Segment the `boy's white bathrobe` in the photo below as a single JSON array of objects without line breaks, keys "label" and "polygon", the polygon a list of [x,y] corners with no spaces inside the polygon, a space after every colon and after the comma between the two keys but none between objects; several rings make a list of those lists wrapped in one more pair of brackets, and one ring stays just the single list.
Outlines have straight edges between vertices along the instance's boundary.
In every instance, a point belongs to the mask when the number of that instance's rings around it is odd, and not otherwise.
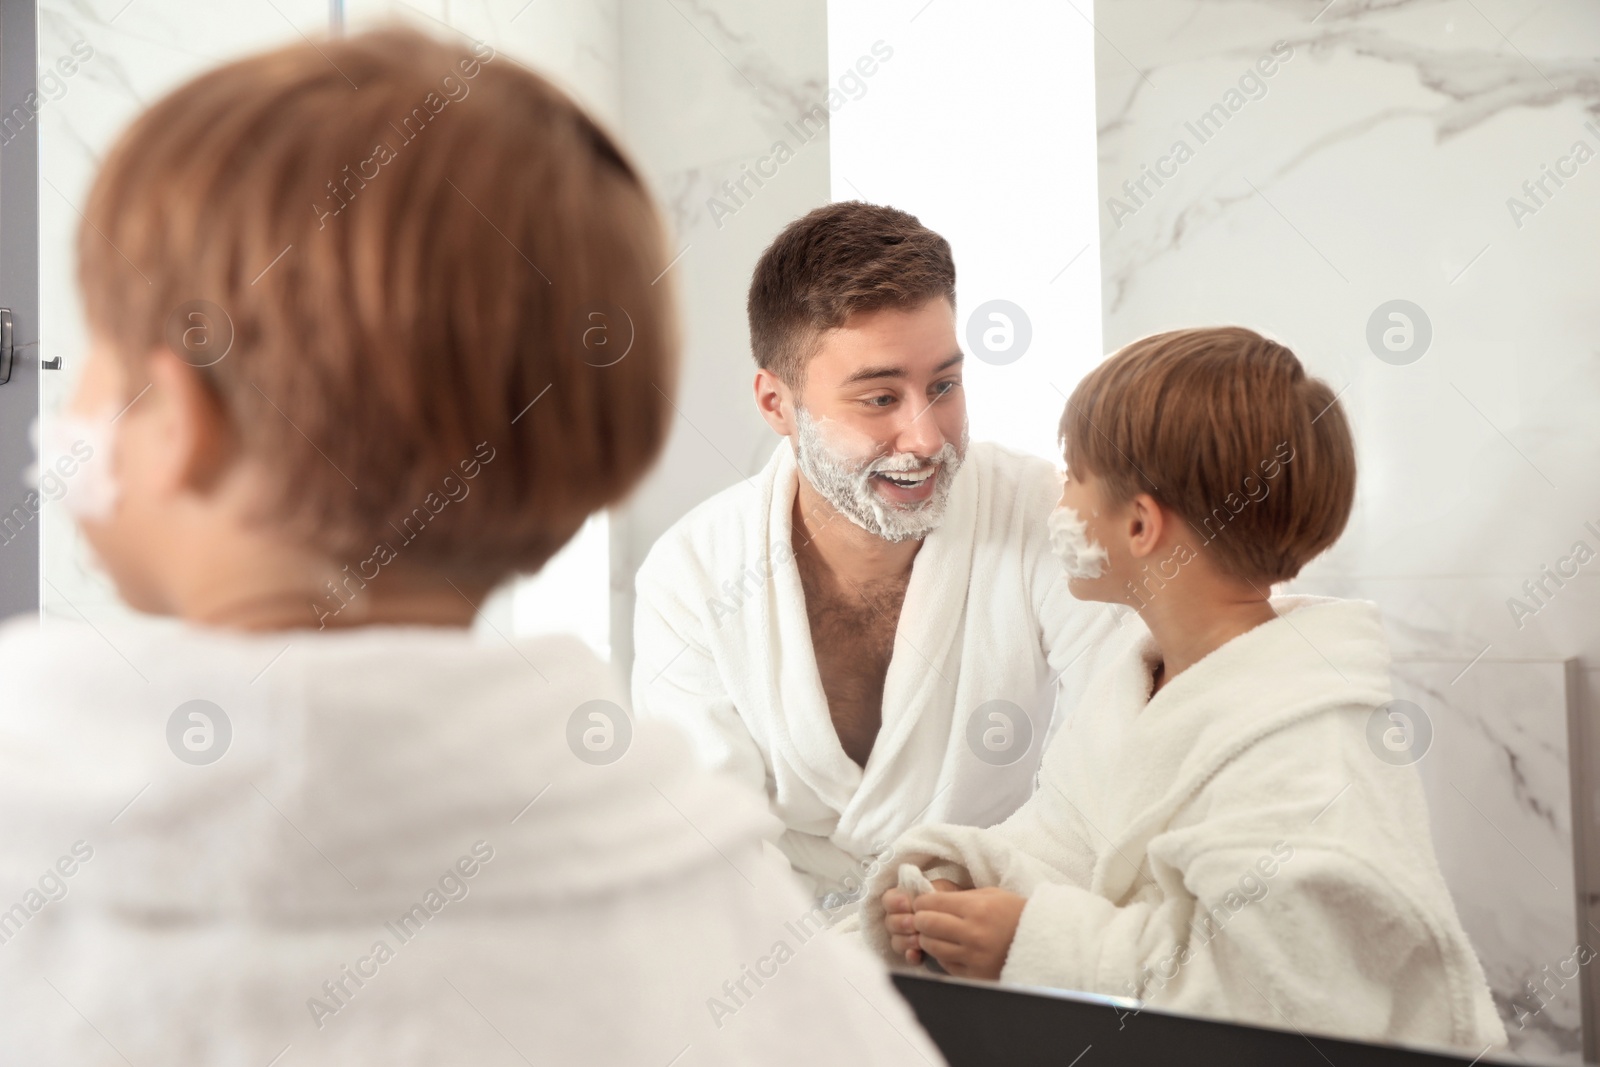
[{"label": "boy's white bathrobe", "polygon": [[[791,546],[792,514],[800,474],[788,439],[782,440],[762,473],[703,502],[661,537],[638,572],[632,693],[638,715],[672,721],[688,733],[703,764],[728,772],[767,798],[776,819],[768,833],[813,893],[833,904],[858,896],[863,864],[903,830],[928,819],[986,827],[1006,817],[1027,799],[1052,723],[1058,690],[1067,708],[1086,680],[1097,648],[1114,629],[1114,615],[1103,605],[1086,605],[1069,595],[1062,566],[1049,550],[1047,516],[1060,497],[1060,481],[1049,461],[989,443],[973,442],[952,486],[943,523],[924,542],[915,559],[884,687],[881,730],[864,768],[849,758],[838,739],[816,665],[804,595]],[[988,725],[995,709],[1028,717],[1032,741],[1017,761],[1001,767],[978,758],[966,737],[975,713]]]},{"label": "boy's white bathrobe", "polygon": [[[599,766],[580,757],[603,737],[598,701],[626,702],[620,679],[574,638],[480,641],[466,631],[413,626],[243,635],[151,622],[40,627],[33,619],[0,627],[0,997],[7,1007],[0,1063],[44,1067],[115,1063],[180,1067],[355,1067],[697,1064],[942,1063],[938,1053],[863,946],[817,933],[823,927],[785,868],[762,860],[763,806],[737,785],[694,770],[686,743],[671,730],[641,722],[620,759]],[[220,760],[194,766],[168,724],[175,711],[192,747],[208,747],[192,701],[210,701],[212,747],[232,727]]]},{"label": "boy's white bathrobe", "polygon": [[1150,695],[1157,649],[1141,623],[1097,678],[1046,754],[1036,795],[1003,824],[984,830],[945,825],[920,825],[896,841],[896,854],[868,887],[860,915],[865,937],[885,959],[903,963],[890,949],[880,900],[902,862],[965,886],[999,886],[1028,897],[1001,975],[1002,981],[1133,997],[1155,1006],[1310,1032],[1453,1046],[1477,1052],[1505,1040],[1485,979],[1434,858],[1422,786],[1414,767],[1384,763],[1367,740],[1372,716],[1391,699],[1387,645],[1374,604],[1309,597],[1274,598],[1280,617],[1233,639]]}]

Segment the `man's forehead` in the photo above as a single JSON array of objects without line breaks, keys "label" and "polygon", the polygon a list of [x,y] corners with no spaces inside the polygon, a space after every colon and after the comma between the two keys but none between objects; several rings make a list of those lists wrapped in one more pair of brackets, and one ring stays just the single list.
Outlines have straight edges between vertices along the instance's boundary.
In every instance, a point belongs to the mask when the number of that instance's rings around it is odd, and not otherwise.
[{"label": "man's forehead", "polygon": [[821,380],[844,384],[883,379],[910,378],[944,373],[960,365],[963,360],[948,302],[940,299],[911,310],[890,309],[854,315],[843,325],[820,335],[810,371]]}]

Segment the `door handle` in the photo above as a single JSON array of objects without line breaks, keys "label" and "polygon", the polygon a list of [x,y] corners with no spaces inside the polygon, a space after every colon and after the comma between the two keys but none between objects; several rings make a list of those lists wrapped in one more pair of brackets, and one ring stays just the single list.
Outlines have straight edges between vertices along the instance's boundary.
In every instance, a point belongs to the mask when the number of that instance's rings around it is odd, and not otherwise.
[{"label": "door handle", "polygon": [[8,383],[11,375],[14,355],[12,311],[8,308],[0,308],[0,384]]}]

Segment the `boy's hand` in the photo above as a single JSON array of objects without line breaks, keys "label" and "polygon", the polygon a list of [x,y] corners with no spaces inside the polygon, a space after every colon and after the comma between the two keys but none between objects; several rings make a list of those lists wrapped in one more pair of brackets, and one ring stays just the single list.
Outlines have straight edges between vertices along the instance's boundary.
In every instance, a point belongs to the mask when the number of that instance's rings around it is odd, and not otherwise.
[{"label": "boy's hand", "polygon": [[1017,929],[1027,898],[996,887],[921,895],[911,902],[912,914],[886,917],[886,921],[908,923],[916,949],[930,953],[950,974],[966,978],[998,979]]},{"label": "boy's hand", "polygon": [[[922,960],[918,934],[913,923],[913,902],[909,894],[897,887],[886,891],[882,898],[885,914],[884,923],[890,935],[891,948],[909,963],[916,964]],[[960,888],[954,882],[944,879],[936,879],[932,883],[937,893],[956,891]],[[925,894],[916,900],[930,899],[936,894]]]}]

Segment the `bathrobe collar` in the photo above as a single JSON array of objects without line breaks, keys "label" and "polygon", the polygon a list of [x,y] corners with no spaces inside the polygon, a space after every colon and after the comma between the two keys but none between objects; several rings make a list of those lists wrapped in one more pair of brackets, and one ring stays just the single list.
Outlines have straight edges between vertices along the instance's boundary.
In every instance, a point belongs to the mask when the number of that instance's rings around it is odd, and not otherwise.
[{"label": "bathrobe collar", "polygon": [[1094,879],[1110,899],[1118,899],[1133,886],[1137,873],[1121,855],[1143,856],[1150,839],[1164,827],[1170,817],[1230,760],[1268,735],[1321,712],[1356,704],[1381,705],[1390,699],[1388,648],[1376,605],[1363,601],[1288,595],[1270,599],[1278,617],[1229,641],[1177,676],[1150,698],[1151,672],[1161,656],[1148,630],[1140,624],[1126,654],[1117,659],[1104,707],[1083,706],[1080,715],[1112,710],[1130,717],[1131,743],[1147,755],[1119,795],[1125,805],[1114,847],[1102,856]]},{"label": "bathrobe collar", "polygon": [[[804,755],[798,770],[809,785],[845,817],[886,804],[894,781],[891,770],[917,724],[916,709],[948,699],[935,693],[954,689],[955,679],[941,677],[939,667],[963,627],[979,505],[978,478],[972,465],[964,463],[953,480],[942,525],[926,537],[916,556],[897,625],[895,643],[883,690],[883,722],[864,769],[845,752],[831,719],[816,660],[799,572],[792,552],[773,553],[784,562],[775,565],[763,622],[776,628],[775,639],[758,643],[778,659],[768,676],[779,680],[774,698],[785,710],[777,726]],[[792,517],[800,473],[790,440],[779,443],[762,479],[767,515],[767,544],[792,546]]]}]

